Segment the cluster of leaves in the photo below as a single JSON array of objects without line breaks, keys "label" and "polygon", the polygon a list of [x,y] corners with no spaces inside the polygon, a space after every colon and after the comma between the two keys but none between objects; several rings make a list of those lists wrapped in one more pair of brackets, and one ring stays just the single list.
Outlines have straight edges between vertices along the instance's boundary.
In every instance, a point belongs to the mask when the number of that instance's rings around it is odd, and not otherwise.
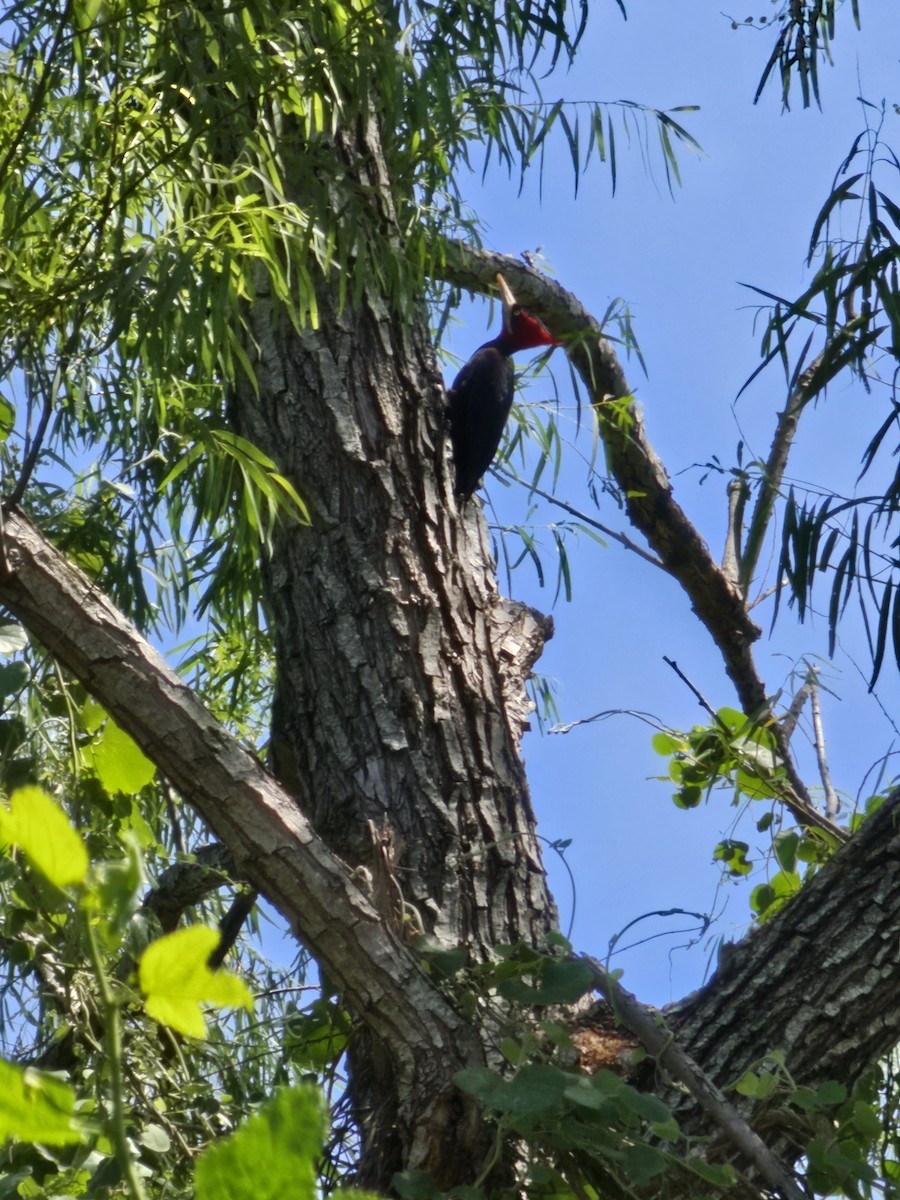
[{"label": "cluster of leaves", "polygon": [[[0,669],[0,794],[11,797],[7,807],[0,799],[0,842],[9,852],[0,858],[0,1052],[5,1056],[0,1084],[0,1138],[15,1137],[5,1152],[3,1195],[79,1195],[88,1187],[101,1196],[121,1187],[127,1161],[145,1188],[178,1191],[188,1186],[199,1150],[227,1135],[277,1089],[314,1077],[340,1089],[338,1065],[350,1028],[344,1009],[326,997],[305,1005],[302,963],[286,970],[269,965],[246,940],[235,955],[247,984],[205,967],[221,936],[210,924],[222,918],[235,886],[222,870],[204,869],[189,851],[204,835],[189,812],[181,811],[132,740],[78,687],[69,686],[54,665],[29,648],[20,626],[0,626],[0,649],[9,658]],[[308,1143],[301,1140],[307,1171],[322,1158],[321,1116]],[[179,872],[197,880],[174,900],[168,877]],[[249,1004],[248,983],[257,997],[253,1009],[214,1012],[215,1004]],[[109,1047],[113,1022],[121,1028],[115,1055]],[[191,924],[168,934],[182,912]],[[68,817],[49,797],[62,797]],[[173,848],[184,848],[173,866]],[[117,1120],[125,1133],[116,1141]]]},{"label": "cluster of leaves", "polygon": [[[7,473],[97,456],[97,498],[114,521],[79,520],[83,536],[116,525],[130,557],[91,550],[104,565],[103,586],[143,625],[185,618],[198,578],[207,580],[200,600],[246,638],[259,628],[258,552],[279,519],[306,520],[301,481],[286,480],[272,460],[230,429],[226,395],[239,377],[252,384],[254,348],[246,314],[253,300],[276,301],[294,327],[317,324],[320,290],[334,287],[344,301],[375,287],[402,312],[419,303],[445,237],[477,234],[457,192],[457,177],[474,145],[523,170],[540,159],[551,131],[560,129],[571,147],[576,183],[595,147],[616,173],[613,109],[591,104],[584,123],[562,103],[537,101],[537,74],[572,58],[585,28],[587,5],[564,0],[438,5],[419,0],[380,4],[365,0],[180,5],[177,10],[146,0],[96,4],[17,0],[2,13],[5,47],[0,55],[0,271],[0,429],[17,428],[24,444],[2,462]],[[644,121],[657,128],[665,171],[677,180],[677,148],[695,143],[671,114],[619,104],[625,122]],[[376,116],[386,175],[376,180],[352,140]]]},{"label": "cluster of leaves", "polygon": [[[247,1025],[236,1017],[218,1018],[209,1010],[235,1006],[253,1013],[255,1003],[246,983],[237,975],[205,965],[221,939],[217,929],[195,924],[152,939],[139,910],[139,895],[147,880],[136,837],[119,837],[120,858],[90,861],[86,844],[48,793],[33,786],[18,789],[0,809],[0,845],[9,856],[0,863],[4,947],[27,947],[27,956],[6,955],[20,975],[37,970],[67,1002],[56,1015],[54,1035],[37,1061],[70,1063],[65,1073],[0,1059],[0,1140],[9,1139],[2,1195],[105,1194],[120,1181],[133,1200],[152,1194],[177,1194],[192,1181],[193,1195],[221,1200],[284,1194],[316,1196],[326,1128],[322,1095],[317,1087],[287,1087],[265,1102],[276,1088],[320,1071],[342,1054],[350,1030],[343,1012],[325,999],[283,1018],[282,1072],[259,1082],[251,1096],[254,1068],[246,1062],[229,1071],[225,1065]],[[226,1136],[247,1112],[257,1113],[232,1138]],[[69,978],[64,962],[86,958]],[[13,1024],[29,1020],[25,1009],[14,1015]],[[78,1044],[77,1052],[59,1053],[65,1043]],[[261,1162],[267,1165],[264,1185],[258,1175]],[[244,1100],[226,1090],[235,1083]]]},{"label": "cluster of leaves", "polygon": [[900,1146],[890,1117],[894,1087],[890,1068],[876,1068],[861,1078],[851,1091],[838,1081],[825,1081],[815,1089],[798,1086],[792,1078],[783,1054],[773,1050],[735,1083],[735,1092],[765,1106],[768,1118],[793,1126],[802,1124],[807,1138],[805,1153],[809,1186],[817,1193],[827,1195],[839,1194],[855,1198],[878,1194],[887,1181],[888,1192],[900,1175]]},{"label": "cluster of leaves", "polygon": [[735,805],[743,797],[750,800],[777,800],[782,794],[785,771],[778,754],[776,742],[772,731],[736,710],[725,706],[716,712],[714,723],[708,726],[697,726],[687,733],[660,730],[652,739],[653,748],[660,756],[671,758],[668,777],[677,784],[673,798],[677,806],[684,809],[695,808],[715,787],[732,787]]},{"label": "cluster of leaves", "polygon": [[[800,888],[804,880],[832,855],[837,846],[821,829],[781,829],[777,814],[777,803],[784,799],[786,775],[772,732],[732,708],[724,708],[717,711],[713,725],[696,727],[685,733],[668,730],[656,733],[652,740],[654,751],[670,760],[668,776],[677,786],[672,798],[677,806],[684,809],[696,807],[716,789],[731,790],[733,805],[763,801],[771,805],[756,822],[758,832],[772,831],[771,855],[778,869],[753,889],[750,899],[751,910],[758,921],[772,916]],[[754,868],[749,842],[731,837],[722,839],[714,849],[714,859],[734,879],[750,875]],[[878,807],[874,800],[867,808],[867,815]]]},{"label": "cluster of leaves", "polygon": [[[820,63],[830,61],[830,44],[834,37],[837,10],[845,6],[836,0],[790,0],[781,6],[775,16],[759,18],[759,25],[780,26],[777,39],[758,86],[755,99],[759,99],[771,75],[776,71],[781,80],[783,104],[788,107],[792,82],[795,74],[799,80],[804,108],[808,107],[813,99],[820,103],[818,70]],[[851,13],[858,29],[860,20],[858,0],[851,0]],[[744,24],[755,24],[750,17]]]},{"label": "cluster of leaves", "polygon": [[[491,1195],[490,1177],[511,1137],[523,1153],[516,1188],[532,1194],[578,1195],[602,1181],[620,1195],[629,1195],[668,1172],[688,1171],[695,1185],[699,1179],[726,1188],[738,1178],[728,1167],[709,1163],[681,1144],[682,1133],[665,1103],[627,1082],[621,1072],[604,1069],[591,1073],[578,1067],[578,1052],[567,1027],[560,1023],[553,1006],[573,1005],[593,990],[594,971],[586,961],[572,957],[568,941],[556,934],[540,949],[523,945],[497,947],[498,962],[467,966],[465,951],[441,952],[419,947],[429,968],[439,974],[457,1006],[497,1031],[497,1047],[504,1066],[465,1069],[455,1076],[456,1085],[479,1102],[496,1128],[496,1155],[486,1166],[478,1183],[466,1193],[474,1200]],[[406,1200],[435,1200],[440,1194],[426,1173],[410,1171],[395,1178],[395,1187]]]},{"label": "cluster of leaves", "polygon": [[[581,1068],[569,1028],[558,1021],[553,1006],[575,1004],[591,991],[594,974],[587,962],[572,957],[566,940],[556,936],[541,950],[521,945],[498,947],[498,962],[473,968],[465,965],[465,954],[422,950],[428,967],[444,977],[449,992],[464,1009],[490,1011],[503,1066],[467,1069],[455,1076],[456,1085],[479,1102],[496,1128],[496,1152],[473,1187],[448,1193],[456,1200],[483,1200],[491,1194],[492,1176],[511,1137],[517,1146],[517,1178],[511,1190],[558,1196],[593,1194],[599,1187],[619,1196],[633,1196],[642,1192],[707,1195],[736,1194],[744,1184],[733,1166],[711,1160],[707,1141],[685,1136],[667,1103],[633,1085],[648,1065],[641,1050],[622,1057],[615,1070],[604,1068],[591,1072]],[[870,1196],[879,1176],[872,1160],[882,1158],[881,1178],[895,1178],[895,1152],[900,1140],[883,1122],[885,1093],[894,1087],[889,1071],[877,1070],[859,1081],[851,1094],[843,1084],[827,1080],[814,1089],[796,1085],[782,1053],[775,1049],[729,1088],[740,1105],[740,1096],[764,1107],[767,1126],[789,1128],[809,1162],[809,1180],[816,1193]],[[409,1171],[395,1178],[396,1191],[407,1200],[438,1200],[443,1195],[425,1172]]]}]

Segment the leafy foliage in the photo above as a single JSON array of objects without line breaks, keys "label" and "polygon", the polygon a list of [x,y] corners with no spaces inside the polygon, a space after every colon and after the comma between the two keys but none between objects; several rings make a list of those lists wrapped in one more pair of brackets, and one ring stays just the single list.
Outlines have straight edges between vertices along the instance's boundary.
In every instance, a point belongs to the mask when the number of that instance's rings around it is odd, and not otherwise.
[{"label": "leafy foliage", "polygon": [[[748,572],[755,567],[799,418],[806,407],[823,396],[829,386],[845,372],[860,380],[869,392],[889,394],[888,409],[864,452],[860,476],[879,476],[875,488],[864,495],[837,496],[828,488],[805,490],[795,482],[786,491],[781,524],[775,613],[786,589],[802,620],[811,609],[818,577],[828,577],[829,653],[833,653],[839,623],[854,596],[864,620],[872,657],[872,684],[878,677],[889,646],[900,663],[900,621],[894,565],[895,525],[900,478],[895,469],[885,476],[882,460],[891,450],[897,427],[896,363],[900,354],[900,314],[897,310],[900,210],[890,194],[900,179],[900,161],[880,137],[883,112],[867,107],[877,117],[856,140],[835,177],[834,185],[814,224],[807,260],[819,264],[807,289],[794,302],[754,288],[774,303],[762,340],[762,368],[780,362],[787,382],[787,404],[768,462],[742,475],[749,489],[755,487],[759,496],[743,549]],[[857,228],[856,236],[845,237],[843,228]]]},{"label": "leafy foliage", "polygon": [[[758,85],[755,100],[758,101],[770,77],[776,72],[781,81],[783,105],[789,108],[789,96],[794,76],[798,78],[804,107],[808,107],[812,100],[820,104],[819,79],[819,64],[830,60],[830,44],[834,38],[837,13],[848,6],[836,0],[791,0],[781,5],[774,17],[761,17],[757,23],[761,26],[767,24],[779,29],[778,37]],[[860,17],[858,0],[851,0],[850,8],[854,22],[859,28]],[[756,25],[754,18],[746,18],[745,25]],[[735,20],[733,28],[739,27]]]}]

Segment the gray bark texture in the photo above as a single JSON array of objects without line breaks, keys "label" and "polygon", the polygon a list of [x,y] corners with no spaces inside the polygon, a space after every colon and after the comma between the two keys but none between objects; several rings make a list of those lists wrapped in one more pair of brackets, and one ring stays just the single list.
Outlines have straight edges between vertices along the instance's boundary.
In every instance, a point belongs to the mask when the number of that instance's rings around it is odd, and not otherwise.
[{"label": "gray bark texture", "polygon": [[258,297],[251,312],[258,390],[242,392],[237,409],[240,431],[272,456],[308,502],[312,524],[279,528],[263,570],[270,621],[275,633],[278,670],[272,739],[272,766],[325,841],[350,864],[371,867],[383,835],[393,842],[397,883],[412,921],[445,946],[467,945],[476,958],[490,957],[496,943],[539,939],[553,921],[518,744],[527,710],[524,683],[545,637],[546,624],[539,616],[498,596],[479,506],[457,512],[444,465],[443,393],[422,324],[400,327],[390,313],[365,302],[357,310],[323,312],[320,331],[297,332],[266,298]]},{"label": "gray bark texture", "polygon": [[[371,1153],[386,1173],[402,1165],[428,1170],[446,1186],[467,1177],[486,1151],[486,1133],[471,1103],[454,1090],[450,1078],[456,1070],[483,1062],[483,1049],[475,1030],[456,1014],[423,973],[396,926],[376,908],[377,893],[319,839],[293,797],[202,706],[191,691],[84,574],[67,562],[20,514],[6,513],[3,530],[6,570],[0,576],[0,600],[107,709],[231,852],[237,871],[273,903],[299,935],[364,1024],[371,1055],[395,1095],[390,1128],[379,1131],[392,1152],[386,1157],[377,1143]],[[387,1189],[391,1176],[379,1180]]]},{"label": "gray bark texture", "polygon": [[[349,864],[371,871],[381,912],[405,938],[424,933],[443,947],[465,946],[474,962],[492,958],[498,944],[538,942],[556,922],[535,837],[534,819],[518,745],[527,713],[525,682],[549,627],[539,615],[499,597],[479,505],[457,511],[444,462],[443,392],[422,320],[401,324],[369,299],[355,309],[324,308],[319,331],[298,332],[266,297],[258,296],[250,314],[257,388],[240,391],[235,406],[239,430],[274,459],[308,502],[312,525],[279,528],[263,568],[264,588],[276,646],[277,680],[272,722],[272,768],[323,840]],[[351,1097],[365,1144],[361,1181],[384,1188],[407,1159],[395,1134],[400,1097],[388,1054],[363,1030],[350,1049]]]},{"label": "gray bark texture", "polygon": [[[455,1070],[484,1060],[480,1037],[449,1006],[421,971],[390,920],[382,916],[351,870],[324,845],[298,807],[255,758],[239,747],[84,574],[66,562],[20,514],[5,518],[4,539],[8,569],[0,578],[0,600],[101,702],[231,850],[239,868],[284,914],[347,997],[389,1070],[398,1098],[390,1156],[376,1159],[385,1172],[396,1153],[405,1165],[430,1169],[444,1186],[473,1177],[483,1159],[485,1131],[472,1107],[454,1095],[450,1079]],[[827,1077],[849,1083],[896,1044],[900,1026],[896,996],[900,980],[900,840],[896,827],[900,801],[894,796],[775,919],[735,950],[726,969],[666,1016],[670,1029],[700,1069],[724,1091],[770,1050],[783,1050],[795,1082],[814,1086]],[[771,1114],[762,1113],[763,1130],[790,1157],[798,1149]],[[678,1116],[687,1126],[709,1132],[692,1096],[680,1095]],[[654,1078],[651,1085],[665,1089],[665,1079]]]}]

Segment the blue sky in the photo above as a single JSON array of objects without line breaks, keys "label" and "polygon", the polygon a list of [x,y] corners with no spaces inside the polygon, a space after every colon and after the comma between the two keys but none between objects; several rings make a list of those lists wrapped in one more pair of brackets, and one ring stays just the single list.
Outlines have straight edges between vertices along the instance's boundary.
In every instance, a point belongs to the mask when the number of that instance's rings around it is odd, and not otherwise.
[{"label": "blue sky", "polygon": [[[857,34],[847,5],[839,13],[833,65],[820,68],[822,110],[783,109],[777,79],[755,107],[751,101],[775,37],[771,30],[735,29],[717,5],[633,0],[626,23],[611,0],[593,4],[588,34],[572,71],[544,82],[545,99],[635,100],[661,108],[697,103],[701,109],[682,118],[705,152],[681,157],[683,186],[671,199],[661,169],[648,176],[638,146],[618,140],[619,180],[613,197],[608,170],[596,162],[574,197],[567,148],[560,142],[548,156],[540,195],[535,175],[521,192],[496,174],[473,181],[467,199],[486,221],[485,245],[513,254],[539,247],[559,280],[598,316],[616,296],[627,298],[650,376],[629,368],[652,440],[674,479],[677,496],[718,555],[725,532],[725,482],[694,467],[715,455],[731,466],[739,438],[746,438],[750,458],[767,452],[775,414],[784,401],[783,376],[773,369],[734,403],[740,387],[759,363],[754,297],[741,282],[788,296],[799,294],[809,274],[804,261],[812,224],[864,119],[858,96],[889,105],[883,134],[900,149],[898,66],[900,22],[887,5],[861,4],[863,29]],[[574,839],[567,856],[578,886],[574,944],[603,957],[610,937],[647,910],[679,907],[720,914],[711,932],[689,951],[685,934],[657,940],[617,958],[627,986],[652,1003],[674,999],[701,983],[715,936],[738,937],[748,918],[747,889],[721,883],[711,850],[736,819],[726,795],[691,813],[675,810],[668,785],[648,779],[666,769],[650,747],[651,729],[634,718],[620,716],[561,735],[528,735],[524,749],[542,836]],[[585,538],[573,552],[575,599],[555,607],[557,632],[537,668],[556,679],[563,722],[611,709],[644,709],[676,729],[704,722],[704,713],[662,658],[673,657],[715,707],[735,703],[717,653],[674,582],[613,544],[603,549]],[[869,666],[858,623],[849,622],[824,677],[837,696],[822,696],[827,740],[835,786],[853,797],[873,762],[900,741],[856,669]],[[806,418],[791,478],[818,480],[853,493],[861,451],[885,412],[886,397],[840,382]],[[758,666],[770,692],[791,688],[790,667],[802,656],[827,654],[825,621],[800,626],[784,611],[758,650]],[[463,359],[489,335],[487,308],[474,305],[452,335],[451,350]],[[560,495],[611,525],[621,525],[611,501],[596,514],[588,501],[583,470],[573,465],[564,473]],[[502,521],[521,521],[525,497],[494,482],[489,491]],[[537,589],[531,569],[523,566],[515,581],[515,594],[547,611],[554,591]],[[886,709],[900,715],[897,667],[887,662],[876,693]],[[569,882],[547,853],[564,928],[571,905]],[[623,942],[691,922],[657,919],[640,924]],[[572,416],[562,360],[557,363],[564,421]],[[766,839],[744,821],[743,836],[763,851]],[[805,778],[817,783],[811,751],[801,754]],[[549,399],[551,385],[538,381],[527,400]],[[772,603],[761,605],[755,614],[768,631]],[[775,7],[758,0],[752,15],[772,15]],[[766,865],[758,853],[753,883],[761,881]]]}]

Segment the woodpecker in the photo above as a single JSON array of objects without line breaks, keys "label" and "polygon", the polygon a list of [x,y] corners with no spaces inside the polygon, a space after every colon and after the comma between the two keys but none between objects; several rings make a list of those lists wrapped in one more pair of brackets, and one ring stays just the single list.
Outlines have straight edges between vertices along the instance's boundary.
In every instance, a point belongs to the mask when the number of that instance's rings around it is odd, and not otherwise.
[{"label": "woodpecker", "polygon": [[514,368],[510,357],[514,352],[544,346],[554,347],[560,344],[537,318],[521,308],[501,275],[497,279],[503,306],[503,326],[498,336],[481,346],[461,369],[447,395],[447,411],[455,468],[455,494],[464,502],[473,494],[496,454],[511,407],[514,393]]}]

